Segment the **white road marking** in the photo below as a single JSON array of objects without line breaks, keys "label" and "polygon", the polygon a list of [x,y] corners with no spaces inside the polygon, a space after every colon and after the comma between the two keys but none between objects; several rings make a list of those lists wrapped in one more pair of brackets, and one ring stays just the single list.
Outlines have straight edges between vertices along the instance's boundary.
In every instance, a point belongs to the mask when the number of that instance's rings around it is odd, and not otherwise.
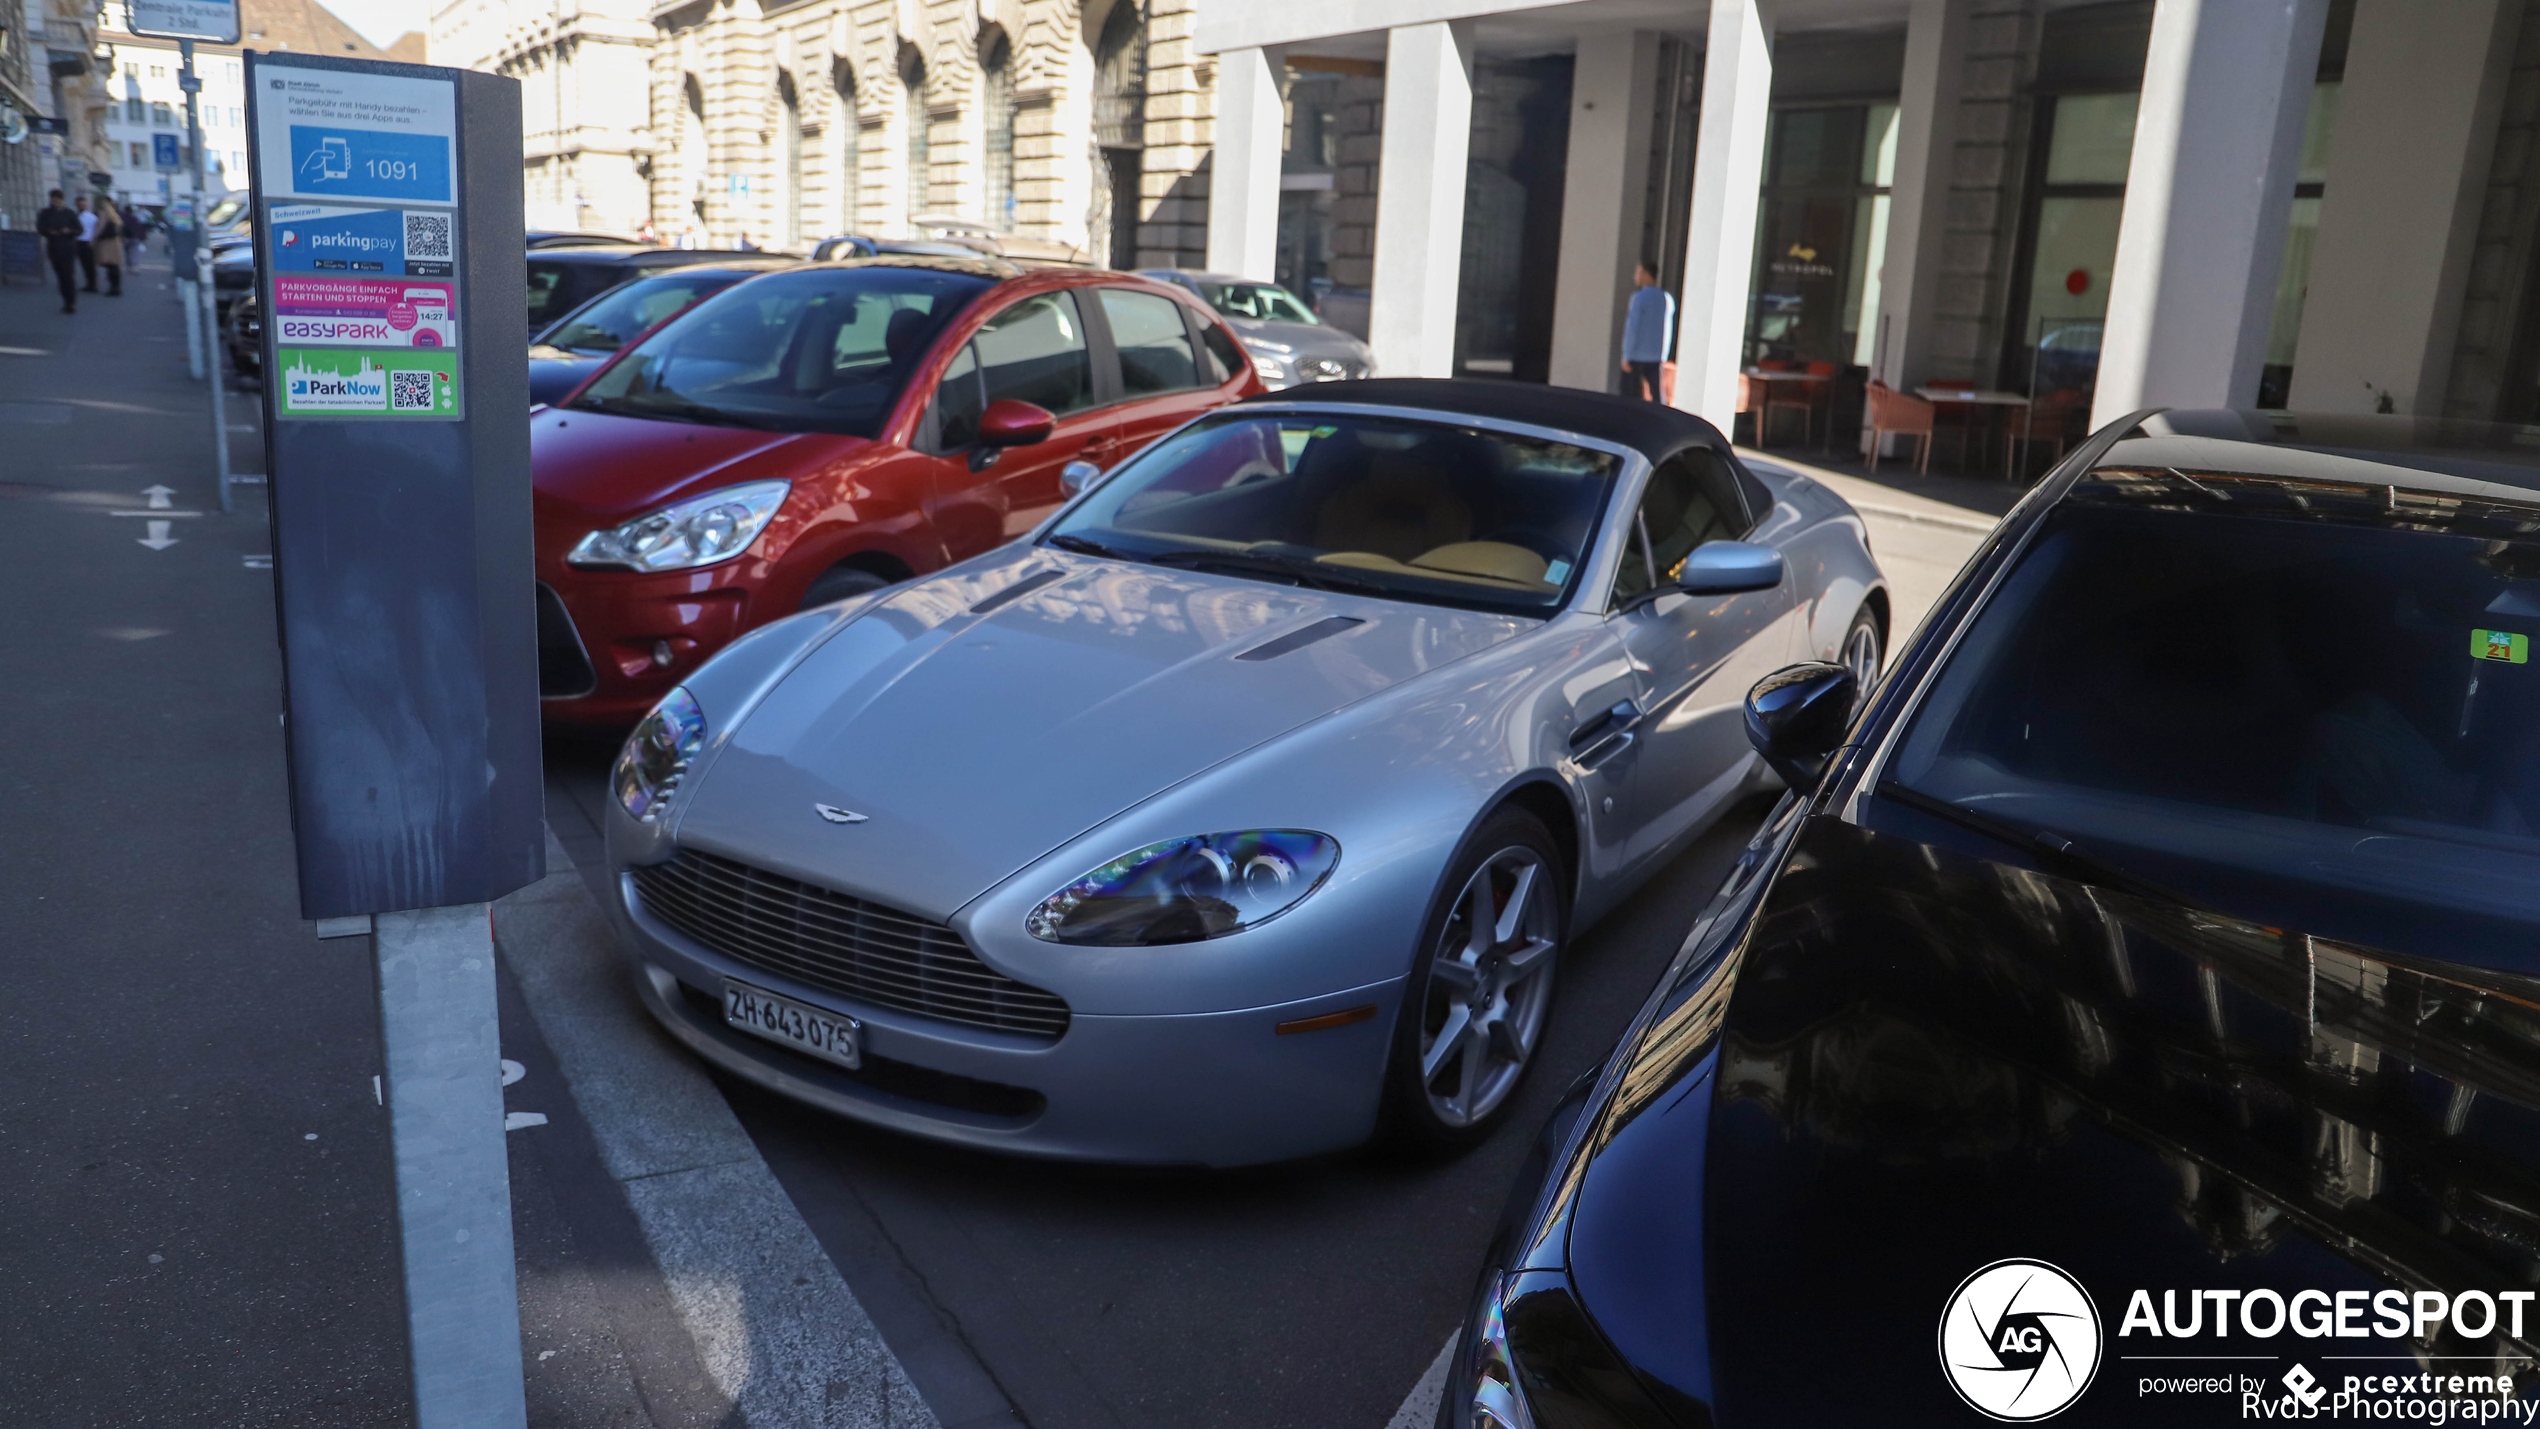
[{"label": "white road marking", "polygon": [[161,520],[193,518],[200,518],[204,513],[195,510],[153,509],[115,510],[108,513],[113,516]]},{"label": "white road marking", "polygon": [[10,346],[0,346],[0,355],[28,357],[41,357],[50,355],[47,350]]},{"label": "white road marking", "polygon": [[1387,1424],[1386,1429],[1429,1429],[1434,1422],[1443,1396],[1455,1346],[1460,1335],[1459,1331],[1449,1335],[1444,1346]]},{"label": "white road marking", "polygon": [[146,538],[138,538],[138,543],[155,551],[162,551],[179,542],[169,534],[171,523],[165,520],[153,520],[148,522]]},{"label": "white road marking", "polygon": [[531,1112],[510,1112],[505,1115],[504,1128],[507,1132],[548,1124],[548,1119],[544,1114]]},{"label": "white road marking", "polygon": [[155,510],[167,510],[171,508],[174,490],[163,485],[154,485],[143,490],[149,508]]},{"label": "white road marking", "polygon": [[623,952],[564,851],[549,837],[548,878],[495,904],[496,939],[595,1139],[607,1172],[622,1185],[675,1307],[709,1375],[752,1429],[879,1424],[934,1429],[938,1422],[698,1062],[671,1043],[636,1002]]},{"label": "white road marking", "polygon": [[382,1085],[382,1079],[380,1075],[375,1074],[372,1079],[373,1083],[375,1104],[384,1106],[384,1097]]},{"label": "white road marking", "polygon": [[522,1063],[506,1058],[500,1060],[501,1078],[501,1085],[508,1087],[517,1083],[525,1077],[525,1068]]},{"label": "white road marking", "polygon": [[272,557],[268,555],[247,555],[242,557],[243,568],[268,570],[272,569]]},{"label": "white road marking", "polygon": [[304,1141],[314,1141],[319,1139],[319,1134],[315,1133],[304,1134]]},{"label": "white road marking", "polygon": [[164,629],[137,627],[106,627],[98,629],[95,633],[106,638],[128,642],[139,642],[171,633]]}]

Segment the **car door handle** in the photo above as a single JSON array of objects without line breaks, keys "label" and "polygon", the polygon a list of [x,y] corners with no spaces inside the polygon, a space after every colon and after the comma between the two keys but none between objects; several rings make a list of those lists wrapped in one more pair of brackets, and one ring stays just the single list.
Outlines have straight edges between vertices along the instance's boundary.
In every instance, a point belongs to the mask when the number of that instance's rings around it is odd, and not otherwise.
[{"label": "car door handle", "polygon": [[1632,700],[1626,699],[1581,724],[1570,736],[1569,745],[1574,751],[1611,735],[1628,732],[1641,719],[1641,711]]}]

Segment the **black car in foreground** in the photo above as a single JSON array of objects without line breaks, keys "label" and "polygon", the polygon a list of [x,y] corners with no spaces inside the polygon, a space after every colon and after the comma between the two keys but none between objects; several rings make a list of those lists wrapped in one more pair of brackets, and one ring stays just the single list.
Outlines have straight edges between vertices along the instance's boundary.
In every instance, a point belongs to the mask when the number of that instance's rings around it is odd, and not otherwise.
[{"label": "black car in foreground", "polygon": [[2540,1343],[2540,664],[2540,456],[2522,431],[2396,418],[2179,411],[2126,418],[2085,443],[2000,524],[1865,702],[1839,666],[1791,666],[1755,687],[1748,733],[1791,786],[1603,1067],[1564,1099],[1511,1199],[1447,1380],[1441,1424],[1519,1429],[1981,1424],[1987,1420],[2183,1424],[2295,1417],[2530,1424]]}]

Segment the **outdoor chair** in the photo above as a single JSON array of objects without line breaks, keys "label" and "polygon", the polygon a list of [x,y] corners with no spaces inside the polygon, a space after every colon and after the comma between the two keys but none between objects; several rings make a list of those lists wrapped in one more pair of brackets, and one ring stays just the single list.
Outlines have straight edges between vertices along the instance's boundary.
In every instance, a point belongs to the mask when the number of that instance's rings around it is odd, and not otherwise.
[{"label": "outdoor chair", "polygon": [[2032,455],[2035,442],[2053,442],[2056,459],[2060,459],[2069,445],[2086,430],[2087,414],[2082,405],[2083,398],[2081,392],[2065,389],[2044,395],[2032,401],[2018,426],[2006,431],[2006,469],[2016,474],[2020,469],[2015,456],[2026,443]]},{"label": "outdoor chair", "polygon": [[1935,422],[1935,405],[1930,401],[1897,392],[1880,382],[1872,381],[1866,388],[1870,434],[1868,469],[1876,472],[1885,435],[1911,435],[1920,439],[1916,470],[1927,473]]}]

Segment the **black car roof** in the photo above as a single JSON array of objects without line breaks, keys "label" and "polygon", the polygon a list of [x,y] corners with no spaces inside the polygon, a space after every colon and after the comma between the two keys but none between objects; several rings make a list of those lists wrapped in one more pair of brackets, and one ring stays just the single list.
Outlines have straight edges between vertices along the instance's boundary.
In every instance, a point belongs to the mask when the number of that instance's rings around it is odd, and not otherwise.
[{"label": "black car roof", "polygon": [[1296,402],[1361,404],[1416,408],[1463,416],[1495,418],[1569,432],[1638,450],[1654,464],[1693,444],[1726,449],[1727,443],[1707,420],[1669,406],[1578,389],[1523,382],[1459,379],[1376,378],[1285,389],[1244,399],[1256,403]]},{"label": "black car roof", "polygon": [[2102,465],[2153,463],[2174,467],[2214,469],[2228,463],[2251,474],[2340,483],[2390,484],[2441,494],[2484,494],[2465,489],[2464,482],[2540,492],[2540,428],[2476,421],[2374,414],[2328,414],[2242,409],[2168,410],[2146,419],[2100,459]]}]

